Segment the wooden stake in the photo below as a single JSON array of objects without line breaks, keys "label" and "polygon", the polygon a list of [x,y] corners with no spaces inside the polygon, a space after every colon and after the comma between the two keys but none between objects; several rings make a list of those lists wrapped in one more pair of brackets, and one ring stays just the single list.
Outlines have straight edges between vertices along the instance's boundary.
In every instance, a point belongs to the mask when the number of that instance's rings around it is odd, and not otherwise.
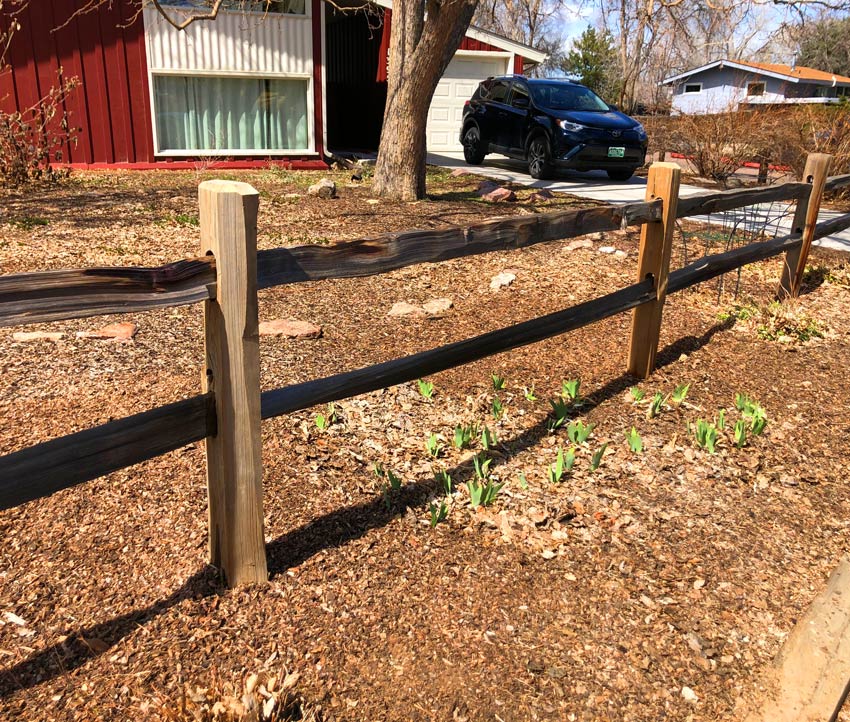
[{"label": "wooden stake", "polygon": [[628,373],[646,379],[653,371],[659,341],[663,307],[665,301],[679,191],[681,170],[676,163],[661,162],[652,164],[649,171],[646,194],[647,202],[661,198],[663,202],[662,221],[645,223],[642,227],[638,267],[638,281],[651,276],[655,279],[656,299],[636,308],[633,317],[628,365]]},{"label": "wooden stake", "polygon": [[826,179],[833,156],[821,153],[808,154],[802,181],[812,185],[811,192],[807,202],[802,199],[798,201],[792,227],[793,232],[802,233],[802,246],[787,253],[778,295],[780,299],[798,296],[813,239]]},{"label": "wooden stake", "polygon": [[203,381],[204,391],[214,391],[218,433],[206,440],[207,472],[209,500],[209,562],[222,569],[230,587],[246,583],[266,583],[268,578],[264,541],[263,518],[258,324],[256,228],[259,196],[256,190],[246,183],[213,180],[201,183],[199,190],[201,245],[202,252],[214,255],[216,262],[216,297],[205,302],[206,367]]}]

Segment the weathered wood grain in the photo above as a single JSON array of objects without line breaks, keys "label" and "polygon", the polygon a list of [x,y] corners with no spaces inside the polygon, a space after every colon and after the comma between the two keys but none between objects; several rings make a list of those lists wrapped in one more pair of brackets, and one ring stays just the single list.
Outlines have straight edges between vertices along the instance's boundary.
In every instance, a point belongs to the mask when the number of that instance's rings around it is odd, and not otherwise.
[{"label": "weathered wood grain", "polygon": [[825,191],[833,191],[844,188],[850,187],[850,174],[842,174],[844,175],[833,176],[826,179],[825,186]]},{"label": "weathered wood grain", "polygon": [[754,243],[722,253],[706,256],[689,265],[671,272],[668,278],[667,293],[673,293],[718,276],[747,264],[767,259],[800,246],[802,242],[801,234],[792,234],[767,241]]},{"label": "weathered wood grain", "polygon": [[787,252],[778,294],[781,299],[787,296],[797,297],[801,287],[806,264],[814,236],[825,185],[832,159],[832,155],[820,153],[812,153],[808,155],[802,179],[811,186],[811,192],[807,204],[800,202],[792,224],[792,232],[802,232],[802,244]]},{"label": "weathered wood grain", "polygon": [[594,232],[618,229],[622,227],[660,219],[660,203],[635,203],[616,206],[604,206],[542,214],[532,214],[478,223],[463,229],[417,230],[339,243],[327,246],[303,246],[262,251],[258,254],[258,283],[260,289],[309,280],[369,276],[424,262],[436,262],[500,250],[525,247],[538,243],[569,238]]},{"label": "weathered wood grain", "polygon": [[263,523],[262,458],[260,405],[260,377],[257,282],[257,221],[259,193],[247,183],[212,180],[199,184],[201,251],[216,257],[217,296],[204,304],[205,351],[206,367],[202,378],[204,391],[214,391],[216,399],[217,433],[206,440],[210,563],[222,569],[229,586],[268,582]]},{"label": "weathered wood grain", "polygon": [[216,432],[213,394],[205,394],[154,409],[46,442],[0,457],[0,509],[7,509],[157,456],[205,438]]},{"label": "weathered wood grain", "polygon": [[461,341],[368,367],[265,392],[261,399],[262,417],[266,419],[315,405],[343,399],[409,381],[574,330],[630,309],[655,298],[655,291],[649,279],[590,301],[560,311]]},{"label": "weathered wood grain", "polygon": [[663,220],[642,225],[637,275],[638,281],[652,276],[657,296],[652,302],[640,306],[634,309],[629,343],[628,372],[640,378],[648,378],[654,369],[661,327],[675,227],[677,203],[680,185],[681,168],[675,163],[657,162],[650,167],[646,190],[647,202],[659,198],[663,203]]},{"label": "weathered wood grain", "polygon": [[815,227],[813,237],[816,240],[831,235],[835,234],[850,227],[850,213],[818,223]]},{"label": "weathered wood grain", "polygon": [[809,183],[790,182],[772,186],[757,188],[738,189],[701,194],[679,199],[676,217],[680,218],[710,214],[752,205],[784,200],[795,200],[808,197],[812,187]]},{"label": "weathered wood grain", "polygon": [[49,271],[0,276],[0,326],[6,326],[80,318],[111,313],[123,313],[190,304],[213,297],[215,280],[214,260],[210,258],[196,258],[153,268],[130,267],[100,268]]}]

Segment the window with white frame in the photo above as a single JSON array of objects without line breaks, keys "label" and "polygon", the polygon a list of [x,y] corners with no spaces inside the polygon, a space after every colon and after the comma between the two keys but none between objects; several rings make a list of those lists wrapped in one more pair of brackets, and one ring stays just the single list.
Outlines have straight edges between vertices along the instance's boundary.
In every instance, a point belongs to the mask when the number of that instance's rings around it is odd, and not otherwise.
[{"label": "window with white frame", "polygon": [[702,83],[685,83],[683,91],[686,94],[694,94],[701,93],[702,89]]},{"label": "window with white frame", "polygon": [[157,153],[194,152],[210,153],[269,152],[308,149],[309,138],[308,99],[309,81],[305,79],[258,77],[228,77],[197,75],[153,75]]}]

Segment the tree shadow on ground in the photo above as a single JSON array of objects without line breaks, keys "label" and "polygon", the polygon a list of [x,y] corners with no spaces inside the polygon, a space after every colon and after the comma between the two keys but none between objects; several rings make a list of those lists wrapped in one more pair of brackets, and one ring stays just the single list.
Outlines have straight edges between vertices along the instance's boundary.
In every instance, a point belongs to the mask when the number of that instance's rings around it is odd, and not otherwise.
[{"label": "tree shadow on ground", "polygon": [[[112,648],[126,636],[187,599],[201,599],[226,591],[218,571],[206,565],[167,597],[149,606],[82,629],[68,631],[64,642],[54,644],[0,672],[0,699],[53,679],[78,668]],[[268,568],[272,579],[301,564],[319,552],[359,539],[373,529],[383,527],[408,509],[422,504],[434,493],[437,483],[433,478],[409,483],[390,497],[388,503],[381,497],[327,514],[281,536],[267,545]],[[735,323],[733,318],[712,326],[700,337],[686,336],[667,346],[657,356],[656,370],[677,361],[683,353],[689,354],[706,345],[716,333],[730,329]],[[636,378],[625,372],[588,395],[581,409],[583,413],[620,394],[636,382]],[[501,444],[509,458],[537,445],[549,432],[543,421]],[[462,481],[472,476],[471,461],[448,470],[452,477]]]}]

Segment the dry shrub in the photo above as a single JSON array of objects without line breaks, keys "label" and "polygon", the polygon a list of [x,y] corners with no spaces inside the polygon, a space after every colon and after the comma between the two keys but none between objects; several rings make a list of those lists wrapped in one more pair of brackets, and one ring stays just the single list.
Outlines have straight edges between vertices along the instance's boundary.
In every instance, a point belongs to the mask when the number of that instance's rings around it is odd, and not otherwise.
[{"label": "dry shrub", "polygon": [[79,85],[77,78],[64,79],[60,69],[58,85],[50,89],[46,95],[29,108],[9,113],[0,111],[0,179],[6,187],[18,187],[33,181],[55,181],[67,176],[67,172],[56,172],[51,163],[63,161],[65,149],[76,142],[76,131],[70,125],[68,112],[65,108],[65,101],[70,93]]},{"label": "dry shrub", "polygon": [[850,104],[844,103],[837,105],[806,105],[762,108],[707,115],[689,115],[649,118],[644,121],[650,140],[650,151],[678,152],[690,159],[699,175],[717,181],[723,185],[744,163],[763,161],[775,166],[790,168],[797,177],[801,176],[808,153],[821,152],[833,155],[832,174],[850,172]]}]

